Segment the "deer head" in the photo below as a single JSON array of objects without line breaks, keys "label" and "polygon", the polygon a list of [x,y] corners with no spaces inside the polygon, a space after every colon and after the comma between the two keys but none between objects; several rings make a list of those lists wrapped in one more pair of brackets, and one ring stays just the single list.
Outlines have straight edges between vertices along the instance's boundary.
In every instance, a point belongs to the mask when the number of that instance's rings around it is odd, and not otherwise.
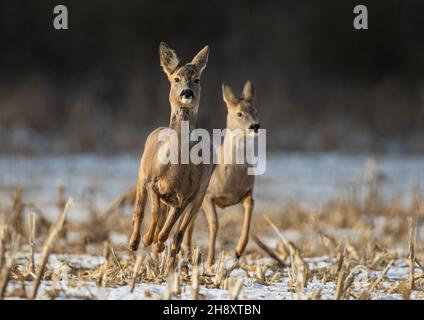
[{"label": "deer head", "polygon": [[227,128],[232,130],[239,129],[245,130],[247,129],[251,129],[257,132],[260,126],[259,121],[257,109],[254,105],[254,89],[253,85],[251,81],[247,81],[244,86],[243,91],[241,97],[236,97],[232,89],[228,84],[224,82],[222,86],[223,98],[227,106],[228,113],[227,114]]},{"label": "deer head", "polygon": [[201,89],[200,80],[203,71],[206,67],[208,59],[209,47],[206,46],[198,52],[191,62],[182,66],[174,50],[169,47],[166,43],[161,42],[159,48],[161,65],[164,71],[167,76],[171,86],[169,96],[171,107],[188,108],[194,108],[199,106]]}]

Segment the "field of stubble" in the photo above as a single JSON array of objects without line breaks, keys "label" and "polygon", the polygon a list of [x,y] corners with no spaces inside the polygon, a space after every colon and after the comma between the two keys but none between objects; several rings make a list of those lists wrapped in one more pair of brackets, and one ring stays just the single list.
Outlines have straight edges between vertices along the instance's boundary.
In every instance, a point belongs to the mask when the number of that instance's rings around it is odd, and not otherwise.
[{"label": "field of stubble", "polygon": [[[111,187],[112,182],[99,176],[82,175],[92,181],[89,188],[75,186],[75,180],[65,178],[47,191],[33,176],[41,168],[22,169],[20,179],[4,179],[0,188],[0,297],[4,299],[424,299],[424,252],[423,225],[424,205],[420,185],[416,180],[404,194],[383,192],[390,183],[391,171],[377,170],[375,163],[364,162],[358,172],[347,172],[354,180],[329,195],[323,193],[321,202],[313,201],[305,205],[295,199],[285,200],[274,196],[272,206],[259,205],[254,214],[249,245],[244,255],[237,261],[234,255],[234,248],[241,230],[242,211],[235,206],[221,214],[216,263],[209,271],[205,264],[208,231],[206,222],[201,213],[196,225],[192,249],[181,251],[177,270],[169,275],[165,273],[168,249],[158,256],[151,256],[149,248],[142,248],[135,254],[126,249],[130,231],[132,195],[114,191],[116,198],[100,194],[106,180]],[[259,179],[258,203],[270,202],[265,196],[273,193],[262,191],[271,182]],[[8,163],[9,175],[18,176],[17,168]],[[0,162],[0,172],[6,177],[6,164]],[[132,185],[127,181],[116,181],[117,185]],[[51,175],[58,178],[57,172],[53,170]],[[150,217],[147,209],[146,225]],[[61,177],[74,174],[68,172]]]}]

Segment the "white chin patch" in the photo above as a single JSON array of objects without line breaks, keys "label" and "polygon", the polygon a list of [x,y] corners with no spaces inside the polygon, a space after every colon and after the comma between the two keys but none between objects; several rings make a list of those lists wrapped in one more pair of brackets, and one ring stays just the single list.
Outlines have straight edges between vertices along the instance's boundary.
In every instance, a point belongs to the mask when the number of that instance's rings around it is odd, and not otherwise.
[{"label": "white chin patch", "polygon": [[192,99],[193,98],[187,98],[183,97],[182,100],[182,101],[184,104],[188,104],[191,103]]},{"label": "white chin patch", "polygon": [[248,130],[250,131],[249,134],[250,137],[254,137],[258,136],[258,132],[254,132],[253,130]]}]

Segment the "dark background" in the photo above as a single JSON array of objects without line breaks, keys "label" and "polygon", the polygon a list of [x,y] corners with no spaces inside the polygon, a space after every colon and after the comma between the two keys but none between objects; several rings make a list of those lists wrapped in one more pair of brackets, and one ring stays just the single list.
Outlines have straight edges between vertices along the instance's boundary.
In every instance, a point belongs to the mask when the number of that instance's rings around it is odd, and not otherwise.
[{"label": "dark background", "polygon": [[[100,0],[80,1],[1,0],[0,5],[0,153],[81,152],[140,152],[147,134],[155,127],[167,125],[169,113],[168,95],[169,85],[159,65],[158,45],[163,39],[173,47],[183,62],[188,62],[203,45],[209,44],[211,49],[208,66],[202,78],[202,95],[198,125],[208,128],[222,128],[225,124],[225,109],[220,89],[221,81],[226,80],[239,92],[245,79],[253,80],[257,89],[257,103],[262,126],[266,128],[269,148],[287,150],[367,152],[424,152],[424,1],[392,1],[388,0],[356,1],[341,0],[241,1],[111,1]],[[358,4],[367,4],[369,13],[369,30],[359,31],[353,29],[353,7]],[[59,4],[67,5],[69,12],[69,30],[58,31],[53,28],[53,7]]]}]

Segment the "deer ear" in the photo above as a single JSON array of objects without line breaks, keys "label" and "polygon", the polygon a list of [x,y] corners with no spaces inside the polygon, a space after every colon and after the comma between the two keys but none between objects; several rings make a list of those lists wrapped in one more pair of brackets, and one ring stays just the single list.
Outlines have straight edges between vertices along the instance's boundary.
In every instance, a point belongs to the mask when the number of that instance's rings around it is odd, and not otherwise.
[{"label": "deer ear", "polygon": [[169,47],[165,42],[161,42],[159,46],[160,63],[165,73],[169,76],[176,70],[179,65],[179,60],[174,50]]},{"label": "deer ear", "polygon": [[223,96],[223,100],[226,102],[227,106],[228,107],[232,105],[233,103],[237,102],[237,99],[233,92],[232,88],[225,82],[222,85]]},{"label": "deer ear", "polygon": [[192,63],[193,64],[195,65],[197,70],[200,75],[202,72],[206,67],[208,59],[209,50],[209,46],[205,46],[204,48],[197,53],[197,55],[193,58]]},{"label": "deer ear", "polygon": [[252,101],[254,97],[254,87],[252,82],[247,80],[243,88],[243,92],[242,95],[244,99],[248,101]]}]

